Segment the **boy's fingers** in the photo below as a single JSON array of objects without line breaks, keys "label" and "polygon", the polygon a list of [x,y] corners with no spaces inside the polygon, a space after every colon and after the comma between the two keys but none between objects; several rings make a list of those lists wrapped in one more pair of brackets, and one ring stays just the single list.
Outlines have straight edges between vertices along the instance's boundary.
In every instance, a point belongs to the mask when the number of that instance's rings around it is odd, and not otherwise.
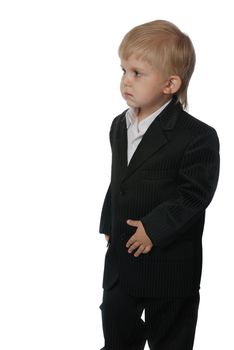
[{"label": "boy's fingers", "polygon": [[106,241],[109,241],[110,236],[106,234],[105,233],[105,237]]},{"label": "boy's fingers", "polygon": [[130,253],[134,250],[138,248],[140,245],[141,244],[137,241],[133,243],[128,250],[129,254]]},{"label": "boy's fingers", "polygon": [[136,242],[135,235],[133,235],[128,241],[126,244],[127,249],[128,248],[135,242]]},{"label": "boy's fingers", "polygon": [[153,247],[147,246],[146,246],[142,253],[145,254],[149,253],[152,248]]},{"label": "boy's fingers", "polygon": [[134,227],[138,227],[139,223],[139,221],[128,219],[127,222],[127,224]]},{"label": "boy's fingers", "polygon": [[140,245],[140,246],[136,252],[134,254],[135,257],[137,257],[142,253],[144,252],[145,248],[145,246],[144,245]]}]

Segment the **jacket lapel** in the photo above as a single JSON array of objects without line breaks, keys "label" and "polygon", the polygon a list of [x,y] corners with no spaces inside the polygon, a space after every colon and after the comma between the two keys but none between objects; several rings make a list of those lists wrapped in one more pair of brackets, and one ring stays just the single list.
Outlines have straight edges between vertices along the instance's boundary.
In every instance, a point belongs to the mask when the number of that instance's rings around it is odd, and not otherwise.
[{"label": "jacket lapel", "polygon": [[131,159],[127,168],[126,174],[125,177],[129,176],[139,168],[150,156],[156,152],[163,146],[167,143],[167,140],[160,126],[159,121],[155,120],[148,129],[142,139]]},{"label": "jacket lapel", "polygon": [[153,154],[159,150],[159,149],[167,144],[168,140],[166,136],[166,130],[170,130],[174,128],[177,118],[178,113],[182,110],[181,104],[175,104],[174,98],[171,102],[153,122],[147,130],[142,139],[131,159],[127,167],[127,132],[125,116],[122,121],[121,130],[121,141],[120,145],[121,149],[121,166],[122,180],[124,180],[128,177],[134,172]]}]

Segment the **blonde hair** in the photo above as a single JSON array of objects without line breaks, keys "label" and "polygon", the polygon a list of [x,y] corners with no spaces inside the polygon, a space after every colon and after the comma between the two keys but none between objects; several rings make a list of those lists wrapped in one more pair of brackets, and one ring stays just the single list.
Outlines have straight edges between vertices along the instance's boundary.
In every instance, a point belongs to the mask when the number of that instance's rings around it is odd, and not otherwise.
[{"label": "blonde hair", "polygon": [[181,32],[179,28],[172,23],[164,20],[156,20],[135,27],[124,36],[119,48],[119,55],[121,59],[127,59],[132,55],[139,59],[145,60],[153,66],[160,70],[162,74],[168,77],[171,75],[178,75],[182,81],[181,87],[176,94],[178,102],[179,101],[185,109],[187,105],[187,91],[190,79],[194,70],[196,58],[193,45],[189,37],[185,33]]}]

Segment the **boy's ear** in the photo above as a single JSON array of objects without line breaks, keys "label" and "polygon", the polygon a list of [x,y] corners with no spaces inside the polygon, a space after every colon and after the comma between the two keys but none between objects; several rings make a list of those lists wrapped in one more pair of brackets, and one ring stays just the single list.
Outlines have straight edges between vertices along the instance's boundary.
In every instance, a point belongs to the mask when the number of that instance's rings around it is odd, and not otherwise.
[{"label": "boy's ear", "polygon": [[182,81],[180,77],[176,75],[173,75],[169,77],[169,78],[166,82],[163,92],[165,93],[163,94],[175,94],[180,88],[182,84]]}]

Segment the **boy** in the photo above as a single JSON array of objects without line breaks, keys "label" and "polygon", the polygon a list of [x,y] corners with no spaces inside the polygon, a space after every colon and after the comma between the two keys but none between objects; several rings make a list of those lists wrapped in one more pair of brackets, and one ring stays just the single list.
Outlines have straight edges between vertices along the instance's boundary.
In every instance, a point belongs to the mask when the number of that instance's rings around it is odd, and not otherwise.
[{"label": "boy", "polygon": [[[219,144],[217,135],[214,129],[188,114],[184,109],[187,104],[187,89],[195,64],[195,53],[191,40],[172,23],[158,20],[135,27],[124,37],[119,49],[122,70],[121,93],[130,108],[114,119],[110,132],[110,140],[112,151],[112,164],[111,181],[103,206],[100,225],[100,233],[104,233],[109,243],[105,259],[103,287],[102,319],[106,350],[143,350],[147,339],[151,350],[191,350],[193,346],[199,302],[199,294],[202,260],[202,236],[205,214],[205,210],[211,201],[217,185],[219,170]],[[145,310],[145,323],[140,317]]]}]

